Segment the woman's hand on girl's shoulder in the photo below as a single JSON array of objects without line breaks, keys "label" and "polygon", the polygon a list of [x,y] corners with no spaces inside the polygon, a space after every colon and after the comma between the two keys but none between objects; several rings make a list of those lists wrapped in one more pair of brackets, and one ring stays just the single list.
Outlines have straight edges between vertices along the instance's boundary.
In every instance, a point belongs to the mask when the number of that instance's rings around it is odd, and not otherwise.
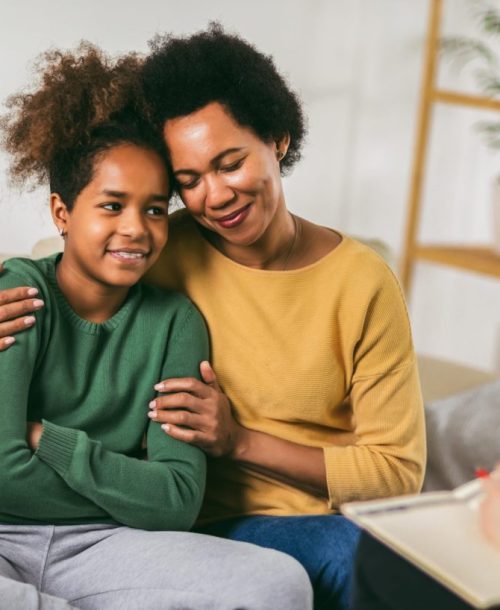
[{"label": "woman's hand on girl's shoulder", "polygon": [[[38,289],[31,287],[20,287],[10,289],[0,290],[0,352],[8,349],[15,341],[14,335],[32,326],[35,322],[35,317],[29,314],[43,307],[43,302],[35,297],[38,295]],[[0,276],[3,270],[3,266],[0,262]]]}]

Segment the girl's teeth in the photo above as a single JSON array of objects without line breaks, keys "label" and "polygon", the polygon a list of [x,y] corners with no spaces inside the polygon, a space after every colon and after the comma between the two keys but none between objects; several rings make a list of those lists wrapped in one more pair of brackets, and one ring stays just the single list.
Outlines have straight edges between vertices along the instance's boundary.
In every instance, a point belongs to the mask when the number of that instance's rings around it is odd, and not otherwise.
[{"label": "girl's teeth", "polygon": [[118,255],[125,258],[133,258],[135,259],[142,258],[144,255],[141,253],[119,252],[118,252],[117,253]]}]

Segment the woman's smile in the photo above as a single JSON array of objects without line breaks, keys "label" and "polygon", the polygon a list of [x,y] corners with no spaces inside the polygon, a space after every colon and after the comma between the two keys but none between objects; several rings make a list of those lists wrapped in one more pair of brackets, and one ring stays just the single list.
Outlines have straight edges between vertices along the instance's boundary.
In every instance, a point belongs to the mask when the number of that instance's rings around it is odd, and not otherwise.
[{"label": "woman's smile", "polygon": [[239,209],[232,213],[222,217],[215,220],[222,228],[227,229],[231,229],[237,227],[243,223],[248,216],[252,205],[252,202],[243,207]]}]

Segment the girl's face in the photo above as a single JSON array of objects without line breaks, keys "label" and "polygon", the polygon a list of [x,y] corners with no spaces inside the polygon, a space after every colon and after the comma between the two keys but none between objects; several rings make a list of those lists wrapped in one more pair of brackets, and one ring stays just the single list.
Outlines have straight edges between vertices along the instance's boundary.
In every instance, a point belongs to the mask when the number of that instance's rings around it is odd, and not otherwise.
[{"label": "girl's face", "polygon": [[285,207],[280,172],[277,142],[263,142],[250,128],[243,127],[237,123],[221,104],[214,102],[189,115],[169,120],[165,124],[164,133],[179,191],[185,205],[194,218],[201,224],[219,235],[224,240],[237,246],[247,246],[256,243],[278,216],[284,217]]},{"label": "girl's face", "polygon": [[81,275],[104,287],[129,287],[135,284],[153,264],[167,241],[168,233],[167,215],[169,186],[166,168],[163,161],[155,152],[130,144],[117,145],[97,158],[93,178],[79,194],[75,201],[73,209],[69,212],[57,194],[52,194],[52,211],[56,225],[66,233],[64,255],[65,264],[74,273]]}]

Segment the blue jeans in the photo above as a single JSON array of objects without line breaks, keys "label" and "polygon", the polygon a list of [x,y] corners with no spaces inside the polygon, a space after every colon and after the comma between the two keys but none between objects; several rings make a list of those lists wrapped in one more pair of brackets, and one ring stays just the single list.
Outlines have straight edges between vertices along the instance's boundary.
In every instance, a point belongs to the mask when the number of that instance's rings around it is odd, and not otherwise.
[{"label": "blue jeans", "polygon": [[351,583],[355,552],[360,532],[356,526],[340,515],[312,515],[308,516],[276,517],[272,516],[251,516],[218,522],[201,527],[198,531],[212,535],[250,543],[284,552],[294,557],[304,566],[310,578],[314,591],[314,610],[343,610],[349,607],[351,592]]}]

